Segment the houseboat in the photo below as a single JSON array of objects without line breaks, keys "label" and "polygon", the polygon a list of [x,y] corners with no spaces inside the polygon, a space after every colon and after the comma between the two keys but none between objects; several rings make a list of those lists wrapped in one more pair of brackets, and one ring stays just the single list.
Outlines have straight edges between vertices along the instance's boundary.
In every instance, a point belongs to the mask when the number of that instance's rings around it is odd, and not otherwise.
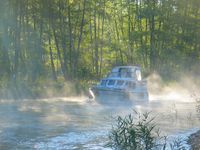
[{"label": "houseboat", "polygon": [[90,89],[90,94],[92,98],[103,100],[110,101],[108,100],[118,99],[122,100],[127,99],[131,100],[148,101],[147,81],[142,79],[141,72],[141,68],[138,66],[118,66],[113,68],[111,72],[96,85],[91,88]]}]

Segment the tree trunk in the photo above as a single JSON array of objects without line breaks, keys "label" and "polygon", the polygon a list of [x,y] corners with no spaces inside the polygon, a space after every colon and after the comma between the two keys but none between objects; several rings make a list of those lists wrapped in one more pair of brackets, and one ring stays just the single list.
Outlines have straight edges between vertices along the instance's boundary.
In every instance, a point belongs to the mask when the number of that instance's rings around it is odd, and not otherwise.
[{"label": "tree trunk", "polygon": [[63,63],[62,60],[60,49],[57,37],[54,25],[52,22],[52,26],[54,38],[57,51],[59,60],[60,61],[61,69],[62,70],[64,79],[67,80],[66,68],[65,68]]},{"label": "tree trunk", "polygon": [[[155,41],[155,18],[154,14],[152,13],[149,19],[150,31],[150,67],[151,71],[154,71],[156,66],[156,56]],[[155,10],[155,2],[154,1],[149,3],[153,3],[152,4],[151,8],[153,12],[156,11]]]},{"label": "tree trunk", "polygon": [[84,0],[83,5],[82,19],[81,20],[80,31],[79,35],[77,48],[76,55],[76,61],[74,63],[74,67],[75,71],[74,74],[75,72],[75,77],[77,77],[77,71],[79,63],[80,53],[80,47],[82,39],[83,27],[84,27],[85,17],[85,12],[86,0]]},{"label": "tree trunk", "polygon": [[94,14],[94,35],[95,49],[95,70],[97,77],[98,75],[99,69],[98,71],[99,67],[98,64],[99,60],[99,56],[97,55],[99,55],[98,48],[97,33],[96,17],[96,9],[95,7]]},{"label": "tree trunk", "polygon": [[104,27],[105,13],[105,0],[103,2],[103,11],[102,22],[101,37],[101,42],[100,57],[100,64],[99,71],[100,69],[99,74],[100,78],[102,75],[102,69],[103,57],[103,53],[104,39]]},{"label": "tree trunk", "polygon": [[69,35],[69,44],[70,42],[69,47],[69,63],[70,69],[69,69],[71,73],[70,74],[70,79],[73,75],[72,70],[72,58],[73,44],[72,30],[71,21],[71,10],[69,0],[67,0],[67,2],[68,8],[67,6],[68,14],[68,21]]},{"label": "tree trunk", "polygon": [[[20,45],[21,40],[20,42],[21,25],[21,16],[19,15],[21,15],[20,11],[21,13],[20,7],[21,3],[19,2],[16,7],[15,22],[15,26],[16,26],[14,31],[15,33],[14,42],[15,40],[15,44],[14,59],[14,63],[13,78],[15,80],[17,80],[18,75],[19,63],[19,59],[20,47],[21,43]],[[19,21],[18,19],[19,17]]]},{"label": "tree trunk", "polygon": [[51,63],[52,73],[53,80],[57,81],[57,76],[56,75],[54,61],[53,54],[51,46],[51,42],[50,29],[49,28],[48,39],[49,44],[48,42],[49,46],[49,51],[50,59]]},{"label": "tree trunk", "polygon": [[67,69],[68,71],[67,66],[67,53],[66,38],[66,32],[65,27],[66,29],[65,25],[64,18],[61,13],[63,5],[60,0],[59,2],[59,19],[60,29],[61,39],[61,43],[63,51],[63,67],[65,68],[66,76],[67,74]]}]

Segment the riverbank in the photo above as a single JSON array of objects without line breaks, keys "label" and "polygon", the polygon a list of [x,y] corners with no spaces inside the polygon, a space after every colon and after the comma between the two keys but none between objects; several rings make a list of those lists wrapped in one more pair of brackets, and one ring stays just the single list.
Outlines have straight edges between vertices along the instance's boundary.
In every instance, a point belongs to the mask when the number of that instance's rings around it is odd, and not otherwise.
[{"label": "riverbank", "polygon": [[21,81],[11,82],[11,81],[5,84],[0,86],[0,99],[31,99],[59,97],[67,97],[76,96],[87,95],[88,90],[91,85],[92,85],[92,81],[81,80],[65,81],[62,79],[60,79],[56,81],[47,80],[43,79],[44,80],[40,80],[30,83],[20,80]]}]

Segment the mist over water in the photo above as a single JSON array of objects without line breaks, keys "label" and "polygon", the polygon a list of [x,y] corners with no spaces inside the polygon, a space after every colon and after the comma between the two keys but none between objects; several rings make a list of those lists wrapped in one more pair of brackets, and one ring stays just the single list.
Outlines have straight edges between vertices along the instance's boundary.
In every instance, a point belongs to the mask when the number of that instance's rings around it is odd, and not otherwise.
[{"label": "mist over water", "polygon": [[200,86],[200,80],[197,78],[193,78],[193,76],[191,75],[185,75],[180,77],[178,81],[166,84],[158,74],[154,73],[155,74],[150,75],[147,80],[148,80],[148,87],[150,96],[150,100],[163,100],[174,101],[189,102],[193,102],[195,101],[195,97],[193,96],[197,96],[198,97],[200,92],[198,87]]},{"label": "mist over water", "polygon": [[148,77],[148,83],[150,98],[149,102],[130,101],[111,99],[107,99],[103,102],[89,99],[85,96],[79,97],[61,97],[44,99],[28,100],[0,100],[0,113],[1,117],[0,122],[0,149],[70,149],[68,150],[77,149],[110,149],[104,147],[108,139],[108,134],[115,122],[114,118],[118,116],[125,116],[133,112],[133,109],[141,113],[146,112],[151,112],[151,115],[156,117],[155,121],[160,129],[162,135],[177,135],[180,133],[193,129],[199,128],[200,124],[197,116],[195,100],[191,97],[193,88],[186,85],[190,84],[194,87],[196,86],[191,81],[183,80],[186,82],[165,85],[157,74]]}]

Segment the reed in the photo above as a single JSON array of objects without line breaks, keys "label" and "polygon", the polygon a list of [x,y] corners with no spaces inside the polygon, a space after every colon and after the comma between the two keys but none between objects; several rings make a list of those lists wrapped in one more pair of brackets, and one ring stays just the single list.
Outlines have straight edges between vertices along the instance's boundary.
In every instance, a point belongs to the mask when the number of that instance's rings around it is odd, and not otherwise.
[{"label": "reed", "polygon": [[141,114],[136,111],[134,111],[134,116],[133,114],[129,114],[129,115],[124,117],[118,116],[116,119],[116,125],[112,127],[112,129],[109,135],[109,141],[107,145],[109,147],[119,150],[150,150],[157,147],[164,147],[165,143],[161,145],[157,141],[165,137],[161,137],[160,134],[159,128],[157,128],[155,121],[154,122],[155,117],[150,117],[150,112],[147,112],[143,114]]}]

